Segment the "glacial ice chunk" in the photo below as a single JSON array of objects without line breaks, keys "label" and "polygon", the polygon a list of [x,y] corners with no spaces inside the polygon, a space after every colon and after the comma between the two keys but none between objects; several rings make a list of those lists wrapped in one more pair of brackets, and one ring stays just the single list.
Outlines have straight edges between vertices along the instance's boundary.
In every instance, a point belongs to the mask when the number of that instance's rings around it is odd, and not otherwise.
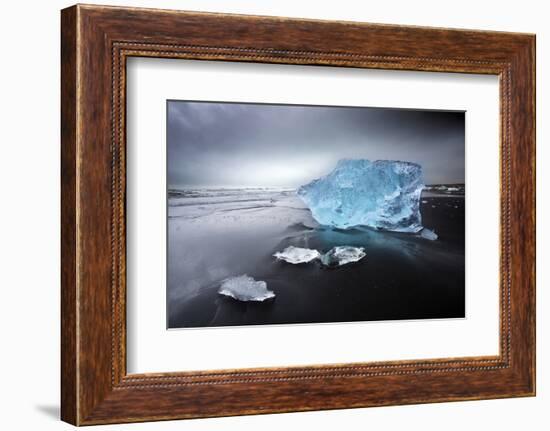
[{"label": "glacial ice chunk", "polygon": [[356,262],[360,260],[365,257],[366,253],[364,252],[364,248],[360,247],[346,246],[336,246],[320,257],[321,261],[323,265],[328,266],[341,266],[350,263]]},{"label": "glacial ice chunk", "polygon": [[425,228],[423,228],[420,232],[420,236],[425,239],[432,240],[436,240],[438,239],[438,235],[432,230]]},{"label": "glacial ice chunk", "polygon": [[307,263],[312,261],[320,257],[320,254],[317,250],[292,246],[289,246],[281,252],[276,252],[273,256],[279,260],[283,260],[289,263],[294,264]]},{"label": "glacial ice chunk", "polygon": [[267,289],[267,283],[264,281],[257,281],[253,278],[245,274],[238,276],[228,278],[222,281],[221,286],[217,293],[242,301],[256,301],[260,302],[270,298],[275,297],[275,293]]},{"label": "glacial ice chunk", "polygon": [[409,162],[384,160],[372,161],[364,159],[345,159],[339,161],[332,172],[299,188],[297,193],[310,209],[314,219],[322,225],[345,229],[361,225],[390,231],[409,232],[417,232],[422,229],[420,209],[420,197],[424,184],[421,165]]}]

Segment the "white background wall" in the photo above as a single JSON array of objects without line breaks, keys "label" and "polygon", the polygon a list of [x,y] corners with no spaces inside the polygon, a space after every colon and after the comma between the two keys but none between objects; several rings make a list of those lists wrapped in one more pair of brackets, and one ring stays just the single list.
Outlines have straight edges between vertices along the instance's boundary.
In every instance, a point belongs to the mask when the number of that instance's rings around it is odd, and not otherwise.
[{"label": "white background wall", "polygon": [[[0,373],[0,427],[9,430],[28,429],[51,430],[71,428],[58,421],[59,399],[59,129],[59,10],[71,4],[65,0],[3,2],[0,18],[2,53],[0,88],[1,115],[0,130],[0,288],[4,296],[0,303],[1,334]],[[546,119],[550,117],[549,68],[550,36],[549,17],[544,1],[463,1],[457,2],[425,1],[396,1],[374,2],[343,0],[327,2],[298,0],[193,0],[170,1],[136,0],[111,2],[105,0],[100,3],[137,6],[389,23],[528,32],[537,33],[538,230],[538,349],[538,397],[532,398],[272,415],[99,427],[95,429],[177,430],[210,430],[345,429],[466,430],[487,427],[504,431],[521,429],[546,430],[550,421],[550,329],[550,296],[544,291],[549,282],[550,273],[543,265],[550,257],[550,231],[546,222],[550,216],[550,171],[544,168],[550,161],[550,152],[547,146],[550,130]]]}]

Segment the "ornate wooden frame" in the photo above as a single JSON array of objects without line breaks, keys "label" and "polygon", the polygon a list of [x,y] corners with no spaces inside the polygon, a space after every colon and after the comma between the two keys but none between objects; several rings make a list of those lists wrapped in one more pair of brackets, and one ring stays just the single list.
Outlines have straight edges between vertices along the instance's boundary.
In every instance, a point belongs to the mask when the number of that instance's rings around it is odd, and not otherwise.
[{"label": "ornate wooden frame", "polygon": [[[61,45],[62,49],[62,154],[62,378],[61,419],[76,425],[375,406],[535,395],[535,35],[414,27],[126,8],[76,5],[62,11]],[[500,76],[501,135],[501,185],[500,352],[498,356],[278,368],[127,375],[125,344],[125,136],[126,58],[136,56],[233,61],[492,74]]]}]

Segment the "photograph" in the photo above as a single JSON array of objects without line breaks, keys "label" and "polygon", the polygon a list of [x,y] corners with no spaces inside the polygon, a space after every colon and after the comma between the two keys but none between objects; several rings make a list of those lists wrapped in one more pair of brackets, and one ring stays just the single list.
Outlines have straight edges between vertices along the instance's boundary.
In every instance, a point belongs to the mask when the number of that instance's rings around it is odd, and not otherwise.
[{"label": "photograph", "polygon": [[242,326],[465,318],[465,112],[369,107],[298,105],[209,101],[167,100],[167,329]]}]

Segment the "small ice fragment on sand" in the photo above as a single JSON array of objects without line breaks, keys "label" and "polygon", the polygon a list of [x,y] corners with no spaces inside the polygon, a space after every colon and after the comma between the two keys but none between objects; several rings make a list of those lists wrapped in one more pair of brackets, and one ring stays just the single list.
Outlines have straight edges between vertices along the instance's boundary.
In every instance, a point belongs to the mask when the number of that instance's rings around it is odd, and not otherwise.
[{"label": "small ice fragment on sand", "polygon": [[423,205],[424,204],[427,204],[429,202],[426,200],[422,200]]},{"label": "small ice fragment on sand", "polygon": [[436,205],[432,205],[432,208],[436,208]]},{"label": "small ice fragment on sand", "polygon": [[344,246],[338,246],[333,248],[323,255],[320,258],[323,265],[328,266],[341,266],[350,263],[356,262],[362,259],[365,255],[364,248],[360,247]]},{"label": "small ice fragment on sand", "polygon": [[434,231],[426,228],[423,228],[421,232],[420,231],[420,236],[425,239],[432,240],[437,240],[438,236]]},{"label": "small ice fragment on sand", "polygon": [[279,260],[283,260],[289,263],[293,264],[297,264],[310,262],[320,257],[320,253],[316,250],[291,246],[289,246],[281,252],[276,252],[273,256]]},{"label": "small ice fragment on sand", "polygon": [[233,298],[240,301],[256,301],[260,302],[275,297],[274,292],[267,289],[267,285],[265,281],[257,281],[253,278],[245,274],[239,276],[226,278],[226,279],[222,281],[220,289],[218,291],[219,294]]}]

